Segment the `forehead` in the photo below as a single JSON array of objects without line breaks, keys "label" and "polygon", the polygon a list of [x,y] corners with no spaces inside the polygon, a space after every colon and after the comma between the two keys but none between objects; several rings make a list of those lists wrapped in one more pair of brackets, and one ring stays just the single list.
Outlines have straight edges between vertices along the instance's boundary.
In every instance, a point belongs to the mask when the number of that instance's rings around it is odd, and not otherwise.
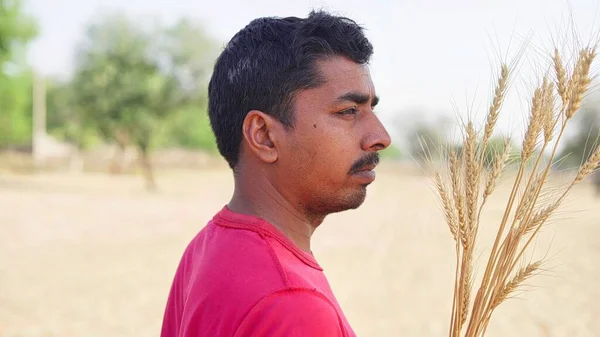
[{"label": "forehead", "polygon": [[349,92],[355,92],[370,96],[371,98],[375,97],[375,89],[370,75],[370,71],[367,65],[358,64],[349,59],[342,57],[333,57],[317,61],[317,70],[324,83],[314,90],[324,96],[328,96],[331,100]]},{"label": "forehead", "polygon": [[323,82],[318,87],[301,91],[298,95],[303,99],[308,99],[309,101],[318,100],[324,103],[323,101],[332,101],[341,96],[350,92],[358,93],[369,96],[372,100],[375,96],[375,88],[371,79],[371,75],[368,66],[356,63],[349,59],[342,57],[333,57],[318,61],[316,66],[320,77]]}]

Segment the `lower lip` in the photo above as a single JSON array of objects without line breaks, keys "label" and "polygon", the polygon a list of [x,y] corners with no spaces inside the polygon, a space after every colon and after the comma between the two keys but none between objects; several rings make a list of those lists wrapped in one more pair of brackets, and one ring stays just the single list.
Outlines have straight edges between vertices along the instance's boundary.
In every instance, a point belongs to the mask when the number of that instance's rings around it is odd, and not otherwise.
[{"label": "lower lip", "polygon": [[353,174],[353,175],[366,183],[370,183],[374,181],[376,176],[376,175],[375,171],[371,170],[372,171],[360,171]]}]

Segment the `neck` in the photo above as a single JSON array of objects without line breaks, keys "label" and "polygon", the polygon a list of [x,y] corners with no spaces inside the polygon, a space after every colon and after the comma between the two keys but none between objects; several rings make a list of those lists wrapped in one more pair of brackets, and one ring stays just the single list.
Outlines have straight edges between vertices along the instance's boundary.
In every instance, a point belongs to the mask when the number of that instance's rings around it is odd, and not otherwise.
[{"label": "neck", "polygon": [[254,171],[252,176],[248,175],[249,170],[245,170],[235,174],[235,184],[234,193],[227,207],[235,212],[260,217],[275,227],[300,248],[308,252],[311,252],[310,239],[317,226],[323,221],[323,217],[311,217],[304,211],[298,208],[298,203],[285,197],[285,194],[278,190],[262,171]]}]

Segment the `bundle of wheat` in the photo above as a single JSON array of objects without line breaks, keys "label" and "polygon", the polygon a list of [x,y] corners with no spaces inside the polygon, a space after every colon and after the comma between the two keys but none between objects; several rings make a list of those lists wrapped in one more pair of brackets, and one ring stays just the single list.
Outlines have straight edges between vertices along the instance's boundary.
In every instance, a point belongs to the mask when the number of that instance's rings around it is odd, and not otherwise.
[{"label": "bundle of wheat", "polygon": [[[518,267],[539,231],[557,210],[571,189],[594,172],[600,162],[600,147],[596,147],[589,159],[581,165],[572,181],[560,191],[553,190],[553,194],[544,194],[550,169],[555,161],[555,155],[567,125],[579,109],[591,82],[590,68],[596,56],[596,46],[581,49],[570,72],[563,62],[560,54],[556,48],[552,58],[552,76],[545,76],[532,95],[531,107],[512,189],[500,224],[478,289],[473,293],[474,246],[479,246],[478,235],[482,210],[507,166],[511,149],[507,141],[492,163],[484,163],[484,155],[496,124],[506,92],[511,71],[507,65],[502,65],[481,138],[477,134],[472,121],[465,126],[462,151],[450,150],[443,166],[433,176],[445,219],[456,244],[456,265],[454,295],[450,322],[449,337],[463,336],[472,337],[484,335],[494,310],[521,285],[538,271],[545,261],[528,261],[522,269]],[[549,160],[541,160],[546,153],[550,153]]]}]

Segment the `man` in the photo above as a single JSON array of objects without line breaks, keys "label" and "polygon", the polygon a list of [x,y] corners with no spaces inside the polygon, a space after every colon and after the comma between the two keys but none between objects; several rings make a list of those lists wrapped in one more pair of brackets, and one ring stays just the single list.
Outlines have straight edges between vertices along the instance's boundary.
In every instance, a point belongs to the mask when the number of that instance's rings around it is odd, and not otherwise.
[{"label": "man", "polygon": [[220,152],[233,170],[235,186],[232,198],[191,242],[185,251],[175,276],[164,316],[162,337],[185,337],[314,336],[349,337],[355,335],[336,300],[321,267],[311,252],[310,237],[328,214],[357,208],[364,202],[367,187],[375,178],[374,169],[379,160],[378,153],[390,145],[390,137],[372,109],[378,102],[367,66],[373,49],[359,26],[349,19],[313,11],[308,18],[261,18],[253,21],[233,37],[217,60],[209,86],[209,116]]}]

